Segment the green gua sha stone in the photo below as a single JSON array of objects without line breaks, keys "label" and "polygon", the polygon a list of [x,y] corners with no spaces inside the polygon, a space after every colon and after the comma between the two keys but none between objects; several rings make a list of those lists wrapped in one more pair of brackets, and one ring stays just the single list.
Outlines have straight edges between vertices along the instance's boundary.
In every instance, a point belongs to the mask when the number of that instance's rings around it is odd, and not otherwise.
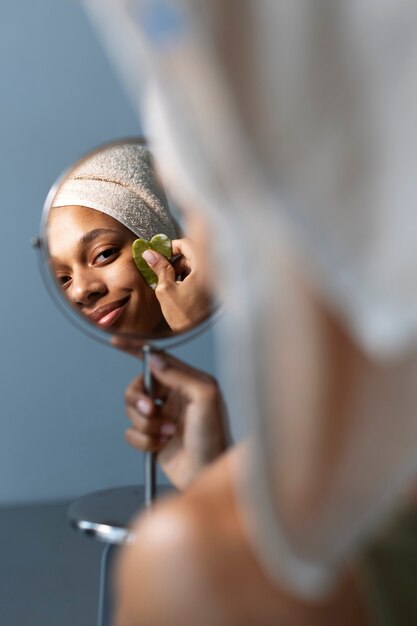
[{"label": "green gua sha stone", "polygon": [[156,275],[147,264],[145,260],[142,257],[143,252],[149,249],[158,252],[170,261],[172,258],[172,248],[171,241],[167,235],[163,234],[158,234],[153,236],[150,241],[141,238],[134,241],[132,245],[132,250],[133,258],[138,269],[147,283],[152,289],[156,288],[158,280]]}]

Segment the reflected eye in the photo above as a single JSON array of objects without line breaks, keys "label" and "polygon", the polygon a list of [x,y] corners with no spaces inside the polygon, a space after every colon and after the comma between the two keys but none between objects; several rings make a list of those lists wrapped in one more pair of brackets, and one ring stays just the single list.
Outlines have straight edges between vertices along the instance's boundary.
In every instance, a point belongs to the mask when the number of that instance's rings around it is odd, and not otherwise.
[{"label": "reflected eye", "polygon": [[56,279],[59,285],[59,286],[63,287],[67,285],[71,279],[70,276],[69,276],[63,275],[65,276],[56,276]]},{"label": "reflected eye", "polygon": [[103,262],[108,260],[114,256],[118,253],[119,249],[115,247],[111,247],[102,251],[95,257],[94,262],[97,263]]}]

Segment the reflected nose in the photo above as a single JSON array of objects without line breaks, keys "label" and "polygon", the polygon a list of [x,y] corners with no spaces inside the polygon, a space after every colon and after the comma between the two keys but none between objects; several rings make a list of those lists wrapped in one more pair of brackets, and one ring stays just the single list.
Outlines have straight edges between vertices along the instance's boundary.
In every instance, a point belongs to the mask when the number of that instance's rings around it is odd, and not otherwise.
[{"label": "reflected nose", "polygon": [[83,306],[93,306],[97,300],[108,292],[105,282],[98,276],[96,272],[89,270],[79,271],[73,273],[71,286],[69,296],[72,303],[80,307]]}]

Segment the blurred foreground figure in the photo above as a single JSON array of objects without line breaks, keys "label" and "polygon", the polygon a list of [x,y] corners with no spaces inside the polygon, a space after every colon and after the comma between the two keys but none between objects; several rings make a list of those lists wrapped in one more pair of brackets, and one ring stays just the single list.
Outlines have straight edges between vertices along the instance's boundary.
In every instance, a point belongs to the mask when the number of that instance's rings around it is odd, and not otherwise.
[{"label": "blurred foreground figure", "polygon": [[[233,413],[248,419],[254,435],[245,450],[231,451],[199,475],[182,497],[158,505],[137,527],[137,538],[122,560],[119,579],[119,626],[169,625],[372,624],[417,624],[413,576],[417,562],[417,523],[410,504],[417,480],[417,181],[415,169],[417,138],[417,5],[410,0],[357,0],[337,4],[333,0],[151,1],[88,2],[99,21],[132,92],[143,93],[141,110],[163,179],[186,212],[197,211],[216,244],[211,259],[222,279],[217,289],[228,306],[218,340]],[[401,508],[409,509],[385,542],[377,535]]]}]

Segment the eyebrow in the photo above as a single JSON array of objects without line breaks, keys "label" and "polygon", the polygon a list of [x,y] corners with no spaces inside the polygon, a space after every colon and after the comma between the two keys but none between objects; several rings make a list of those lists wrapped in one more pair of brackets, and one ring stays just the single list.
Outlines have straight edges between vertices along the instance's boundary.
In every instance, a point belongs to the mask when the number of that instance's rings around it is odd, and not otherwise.
[{"label": "eyebrow", "polygon": [[[96,239],[104,235],[120,235],[120,232],[118,230],[114,229],[97,228],[90,231],[82,235],[79,240],[78,245],[88,245]],[[60,260],[50,254],[50,260],[53,265],[57,265]]]},{"label": "eyebrow", "polygon": [[99,237],[108,234],[120,234],[118,230],[112,229],[97,228],[86,233],[80,238],[79,243],[83,245],[90,243]]}]

